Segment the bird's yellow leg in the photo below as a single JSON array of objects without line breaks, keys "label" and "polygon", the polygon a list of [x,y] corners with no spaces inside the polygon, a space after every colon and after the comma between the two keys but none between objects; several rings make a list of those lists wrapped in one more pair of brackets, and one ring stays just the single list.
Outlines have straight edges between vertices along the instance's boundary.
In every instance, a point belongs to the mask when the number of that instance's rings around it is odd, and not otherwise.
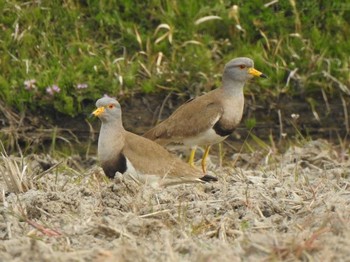
[{"label": "bird's yellow leg", "polygon": [[201,162],[203,173],[206,173],[206,159],[209,153],[210,149],[210,145],[206,146],[206,148],[202,158],[202,162]]},{"label": "bird's yellow leg", "polygon": [[188,162],[193,168],[194,166],[194,159],[197,147],[193,147],[191,150],[191,151]]},{"label": "bird's yellow leg", "polygon": [[217,145],[219,145],[219,164],[220,168],[222,167],[223,157],[224,156],[222,142],[221,142]]}]

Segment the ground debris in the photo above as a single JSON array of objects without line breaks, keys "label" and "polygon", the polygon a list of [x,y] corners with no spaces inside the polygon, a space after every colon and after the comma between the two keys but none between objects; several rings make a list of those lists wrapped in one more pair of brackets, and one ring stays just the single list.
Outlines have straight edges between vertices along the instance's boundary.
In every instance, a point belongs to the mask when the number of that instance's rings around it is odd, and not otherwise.
[{"label": "ground debris", "polygon": [[348,226],[350,218],[350,194],[349,179],[350,161],[348,152],[340,152],[337,147],[323,140],[318,140],[291,147],[283,154],[275,154],[273,163],[268,162],[263,152],[243,155],[234,167],[216,168],[211,169],[220,178],[217,183],[184,185],[162,188],[157,188],[120,177],[110,181],[104,177],[99,167],[91,166],[86,169],[72,161],[64,161],[41,156],[49,162],[62,164],[38,177],[45,170],[37,163],[37,157],[27,158],[28,171],[39,169],[32,178],[31,188],[23,192],[9,192],[3,196],[0,212],[0,257],[5,261],[192,261],[263,261],[300,260],[331,261],[346,260],[350,255],[350,230]]}]

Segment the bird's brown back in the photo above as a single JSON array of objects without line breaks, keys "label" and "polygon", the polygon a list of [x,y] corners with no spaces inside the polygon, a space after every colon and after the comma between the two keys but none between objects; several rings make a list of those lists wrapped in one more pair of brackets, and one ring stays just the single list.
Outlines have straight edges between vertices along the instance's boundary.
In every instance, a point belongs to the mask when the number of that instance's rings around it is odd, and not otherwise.
[{"label": "bird's brown back", "polygon": [[166,141],[168,140],[173,141],[180,140],[184,138],[194,136],[199,133],[204,132],[212,126],[219,120],[223,112],[223,108],[221,102],[219,89],[216,89],[202,96],[196,98],[182,105],[168,118],[144,134],[144,137],[157,141],[163,140]]}]

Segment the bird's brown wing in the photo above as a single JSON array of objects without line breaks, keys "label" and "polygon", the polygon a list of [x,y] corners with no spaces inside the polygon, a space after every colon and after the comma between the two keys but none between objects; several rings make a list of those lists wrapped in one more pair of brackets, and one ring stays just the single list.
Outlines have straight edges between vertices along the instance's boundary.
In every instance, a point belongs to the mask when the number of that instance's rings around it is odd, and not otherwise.
[{"label": "bird's brown wing", "polygon": [[206,131],[214,125],[219,120],[223,113],[223,109],[220,103],[217,102],[202,96],[185,104],[180,107],[167,119],[143,135],[145,137],[155,141],[160,140],[168,140],[168,142],[174,141],[175,142],[180,141],[184,138],[191,137]]},{"label": "bird's brown wing", "polygon": [[161,177],[168,176],[172,179],[176,178],[181,180],[196,181],[204,175],[198,170],[197,170],[173,155],[161,146],[154,142],[129,132],[126,132],[125,139],[125,145],[122,152],[124,155],[131,163],[137,171],[143,174],[155,175]]}]

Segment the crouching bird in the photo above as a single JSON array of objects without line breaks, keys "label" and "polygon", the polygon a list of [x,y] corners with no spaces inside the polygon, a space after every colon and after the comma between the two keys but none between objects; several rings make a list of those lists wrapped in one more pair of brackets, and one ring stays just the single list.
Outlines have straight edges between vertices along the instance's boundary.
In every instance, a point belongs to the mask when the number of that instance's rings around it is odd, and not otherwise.
[{"label": "crouching bird", "polygon": [[188,101],[177,109],[171,116],[144,134],[144,137],[148,138],[170,149],[175,149],[185,147],[193,148],[189,160],[189,164],[193,165],[196,146],[205,146],[205,151],[202,158],[202,170],[206,174],[206,157],[208,156],[211,145],[221,142],[229,136],[240,122],[243,114],[244,104],[244,100],[243,87],[248,80],[254,77],[260,77],[267,78],[264,74],[254,68],[254,62],[250,58],[242,57],[233,59],[225,65],[222,80],[222,86],[203,95]]},{"label": "crouching bird", "polygon": [[120,105],[115,99],[108,97],[104,97],[96,101],[96,109],[92,114],[98,117],[102,123],[99,135],[98,144],[98,157],[105,174],[110,178],[114,177],[116,172],[124,173],[129,172],[142,182],[149,181],[151,184],[155,182],[161,185],[168,185],[182,183],[218,181],[216,177],[208,175],[204,175],[201,171],[184,162],[156,143],[150,140],[132,133],[125,130],[122,123],[122,113]]}]

